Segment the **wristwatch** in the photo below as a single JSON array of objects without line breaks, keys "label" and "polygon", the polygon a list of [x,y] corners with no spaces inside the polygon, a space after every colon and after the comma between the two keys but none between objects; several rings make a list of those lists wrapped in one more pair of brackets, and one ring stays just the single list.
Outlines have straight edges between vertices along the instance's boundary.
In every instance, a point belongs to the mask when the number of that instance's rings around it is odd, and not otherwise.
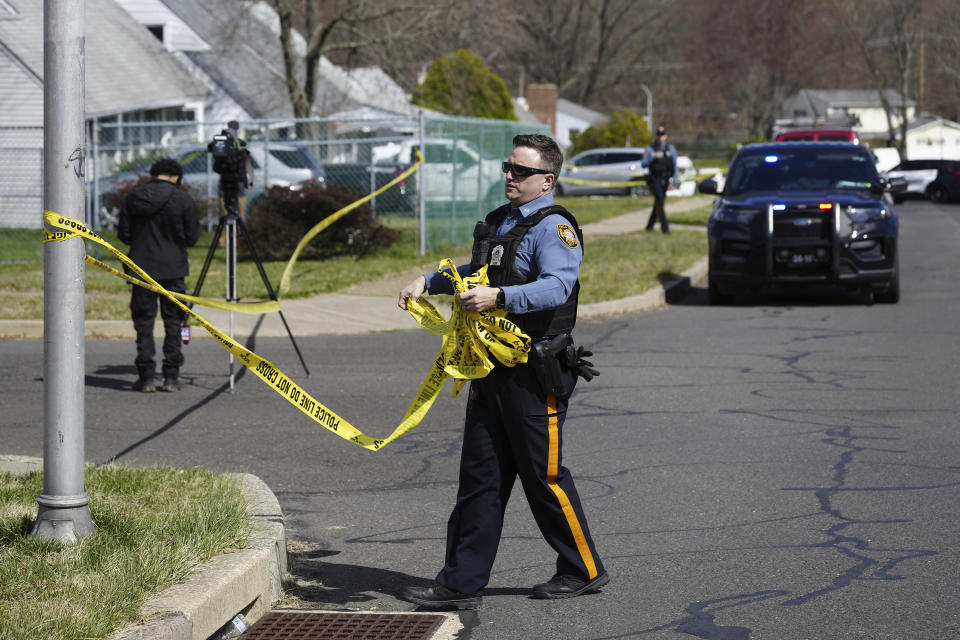
[{"label": "wristwatch", "polygon": [[496,308],[503,309],[505,306],[505,294],[503,290],[499,288],[496,300]]}]

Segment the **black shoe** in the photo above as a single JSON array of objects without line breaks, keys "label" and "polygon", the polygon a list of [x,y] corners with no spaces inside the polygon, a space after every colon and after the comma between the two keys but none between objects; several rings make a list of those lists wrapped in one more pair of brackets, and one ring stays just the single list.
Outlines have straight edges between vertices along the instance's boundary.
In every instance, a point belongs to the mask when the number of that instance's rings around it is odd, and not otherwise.
[{"label": "black shoe", "polygon": [[401,595],[401,599],[429,608],[450,608],[459,610],[478,609],[481,603],[481,596],[474,596],[453,590],[434,582],[430,587],[405,587]]},{"label": "black shoe", "polygon": [[182,389],[180,378],[170,379],[172,378],[165,378],[160,390],[164,392],[176,392]]},{"label": "black shoe", "polygon": [[138,391],[144,393],[153,393],[156,389],[154,382],[152,378],[140,378],[134,383],[133,388],[134,391]]},{"label": "black shoe", "polygon": [[568,598],[598,591],[610,581],[609,575],[605,572],[590,581],[571,576],[557,574],[548,582],[533,586],[533,597],[539,599],[551,599]]}]

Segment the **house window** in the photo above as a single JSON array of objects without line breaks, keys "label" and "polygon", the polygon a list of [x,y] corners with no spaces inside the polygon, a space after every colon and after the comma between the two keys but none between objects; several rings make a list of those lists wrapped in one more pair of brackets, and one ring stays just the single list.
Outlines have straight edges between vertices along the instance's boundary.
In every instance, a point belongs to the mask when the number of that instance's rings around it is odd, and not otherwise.
[{"label": "house window", "polygon": [[[161,43],[164,42],[164,25],[160,24],[161,25],[147,25],[147,28]],[[0,0],[1,3],[4,0]]]}]

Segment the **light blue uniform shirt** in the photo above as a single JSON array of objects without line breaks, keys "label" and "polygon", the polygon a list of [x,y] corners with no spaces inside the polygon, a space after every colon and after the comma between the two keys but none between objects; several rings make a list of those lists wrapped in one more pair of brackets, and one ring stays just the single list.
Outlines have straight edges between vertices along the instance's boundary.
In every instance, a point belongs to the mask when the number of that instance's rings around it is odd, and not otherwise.
[{"label": "light blue uniform shirt", "polygon": [[[582,247],[578,240],[573,248],[561,238],[571,236],[562,232],[564,226],[570,227],[569,221],[561,214],[551,214],[526,233],[517,250],[515,266],[519,273],[534,280],[525,284],[503,287],[506,311],[519,314],[559,307],[567,301],[577,281],[582,254]],[[498,235],[503,235],[515,226],[518,221],[554,204],[553,194],[549,193],[510,211],[498,228]],[[425,274],[429,294],[453,293],[452,283],[438,271],[430,274]],[[469,275],[470,264],[457,267],[461,277]]]}]

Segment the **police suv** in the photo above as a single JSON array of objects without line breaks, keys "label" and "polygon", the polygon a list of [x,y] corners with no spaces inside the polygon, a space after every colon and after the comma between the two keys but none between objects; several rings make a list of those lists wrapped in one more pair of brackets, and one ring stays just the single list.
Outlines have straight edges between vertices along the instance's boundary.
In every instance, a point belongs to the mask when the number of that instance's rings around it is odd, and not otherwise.
[{"label": "police suv", "polygon": [[[899,275],[897,254],[898,218],[885,195],[890,186],[878,173],[870,151],[857,144],[824,142],[794,142],[747,145],[737,152],[708,222],[709,254],[709,300],[711,304],[730,303],[738,292],[758,289],[763,286],[832,285],[868,291],[876,302],[895,303],[899,300]],[[698,189],[703,193],[717,193],[716,182],[704,181]]]}]

